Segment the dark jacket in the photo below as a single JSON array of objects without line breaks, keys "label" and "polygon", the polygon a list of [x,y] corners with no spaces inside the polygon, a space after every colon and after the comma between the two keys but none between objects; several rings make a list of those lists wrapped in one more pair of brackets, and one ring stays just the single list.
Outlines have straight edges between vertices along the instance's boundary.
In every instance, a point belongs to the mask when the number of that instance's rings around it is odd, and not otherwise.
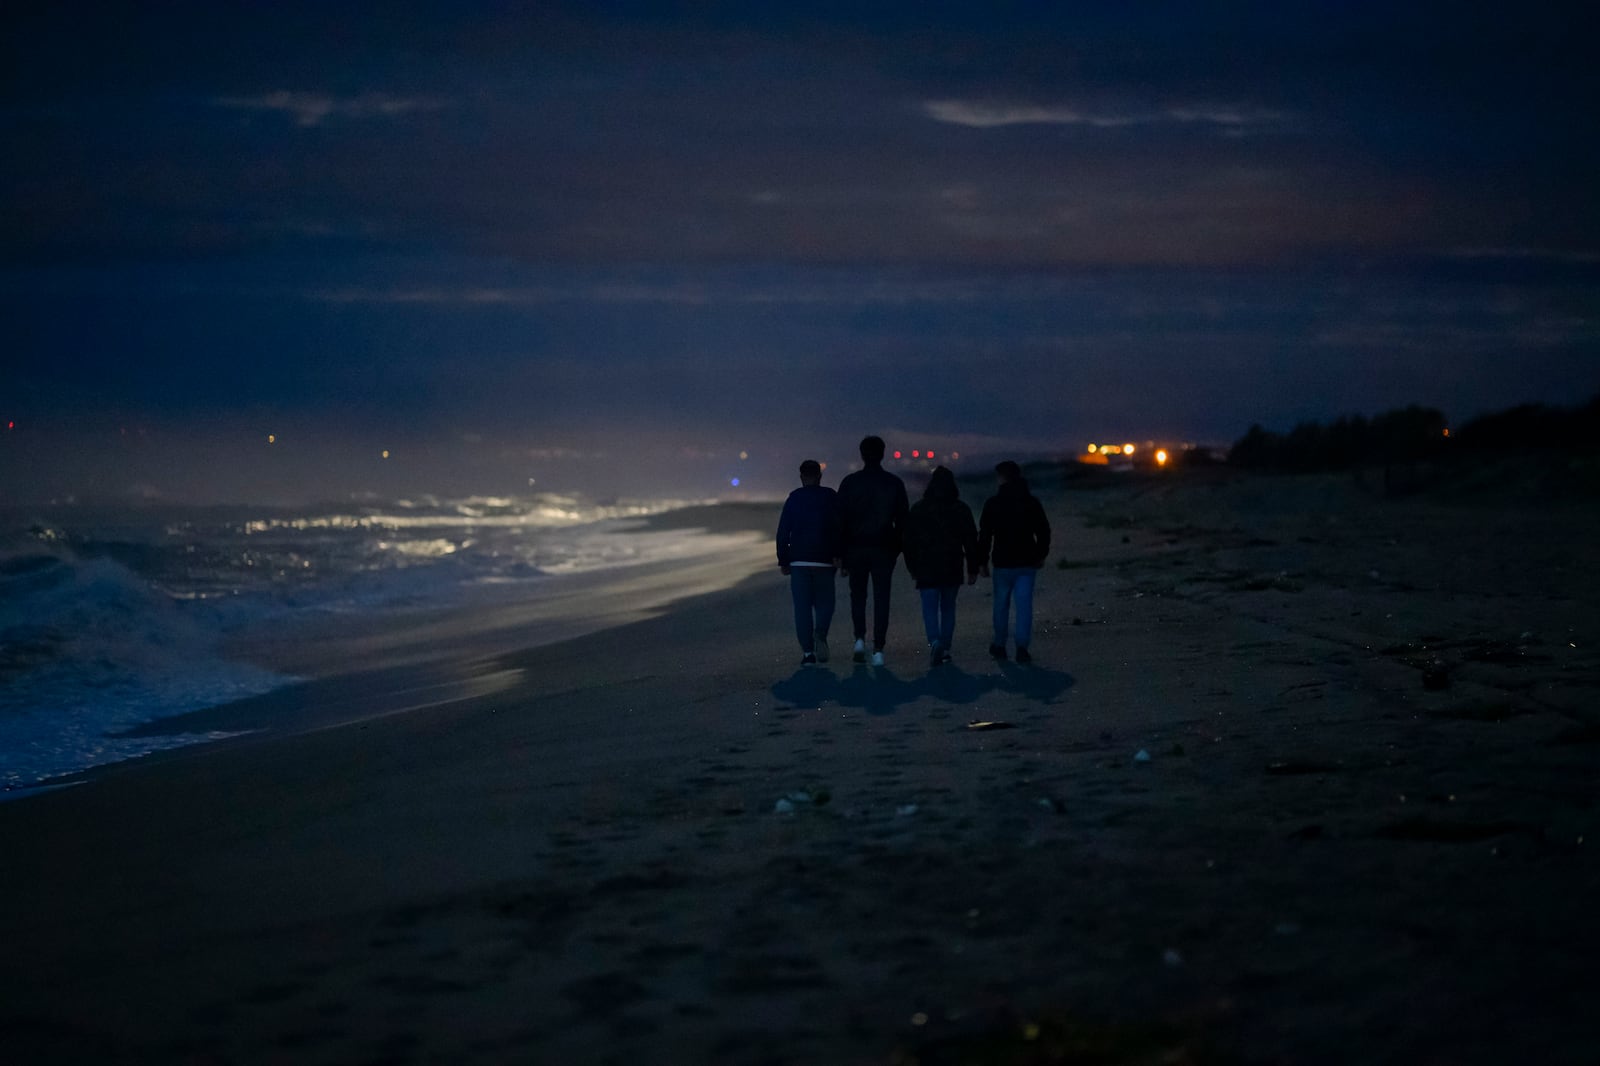
[{"label": "dark jacket", "polygon": [[841,481],[838,492],[843,522],[844,545],[846,550],[862,548],[885,548],[893,552],[899,552],[909,506],[904,482],[878,465],[870,465],[862,470],[849,474]]},{"label": "dark jacket", "polygon": [[788,566],[795,562],[811,562],[832,564],[842,554],[841,517],[836,490],[820,485],[803,485],[788,496],[782,511],[776,535],[777,558],[780,566]]},{"label": "dark jacket", "polygon": [[910,508],[904,538],[904,556],[906,565],[918,588],[945,588],[962,585],[968,573],[976,574],[978,566],[977,531],[970,508],[956,496],[929,495]]},{"label": "dark jacket", "polygon": [[999,491],[985,502],[979,523],[979,540],[978,553],[980,564],[991,564],[997,568],[1041,567],[1050,549],[1051,531],[1042,506],[1029,490],[1025,481],[1019,479],[1000,486]]}]

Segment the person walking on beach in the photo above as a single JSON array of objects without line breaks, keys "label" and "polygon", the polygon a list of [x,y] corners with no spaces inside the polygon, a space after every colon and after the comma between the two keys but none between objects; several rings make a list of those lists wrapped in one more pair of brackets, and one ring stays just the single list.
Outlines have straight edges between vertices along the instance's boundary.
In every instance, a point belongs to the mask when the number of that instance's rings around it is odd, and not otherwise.
[{"label": "person walking on beach", "polygon": [[882,666],[890,609],[890,596],[894,564],[900,551],[904,525],[910,507],[903,481],[882,468],[886,442],[876,436],[867,436],[858,447],[865,467],[842,478],[838,492],[843,521],[844,567],[849,579],[852,621],[855,639],[853,661],[866,662],[866,604],[869,579],[873,596],[872,665]]},{"label": "person walking on beach", "polygon": [[776,551],[781,572],[790,578],[796,634],[803,653],[802,666],[829,661],[827,635],[835,608],[835,575],[842,549],[841,515],[835,490],[821,485],[822,470],[818,461],[807,459],[799,465],[801,487],[792,491],[785,502],[776,534]]},{"label": "person walking on beach", "polygon": [[950,662],[955,619],[956,598],[964,576],[968,584],[976,584],[979,563],[977,531],[970,508],[961,500],[953,472],[941,465],[934,470],[922,498],[910,508],[904,536],[905,564],[920,593],[923,617],[929,648],[929,667]]},{"label": "person walking on beach", "polygon": [[1031,493],[1018,465],[1009,459],[995,466],[999,490],[984,503],[979,523],[978,552],[981,574],[989,574],[992,560],[993,594],[993,636],[989,650],[993,659],[1005,661],[1008,623],[1012,601],[1016,603],[1015,649],[1017,663],[1031,663],[1032,605],[1035,578],[1049,552],[1051,531],[1042,506]]}]

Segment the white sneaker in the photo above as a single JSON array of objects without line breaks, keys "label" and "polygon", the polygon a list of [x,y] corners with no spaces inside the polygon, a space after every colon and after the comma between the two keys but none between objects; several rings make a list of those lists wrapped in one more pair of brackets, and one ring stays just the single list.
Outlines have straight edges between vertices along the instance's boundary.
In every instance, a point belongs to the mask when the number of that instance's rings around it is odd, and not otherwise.
[{"label": "white sneaker", "polygon": [[829,661],[830,652],[826,638],[822,636],[815,636],[814,641],[814,652],[816,659],[819,663],[825,663]]},{"label": "white sneaker", "polygon": [[865,663],[867,660],[867,655],[865,643],[863,639],[857,639],[854,643],[852,657],[854,662],[859,663]]},{"label": "white sneaker", "polygon": [[871,658],[871,665],[880,667],[885,665],[884,654],[880,651],[873,651]]}]

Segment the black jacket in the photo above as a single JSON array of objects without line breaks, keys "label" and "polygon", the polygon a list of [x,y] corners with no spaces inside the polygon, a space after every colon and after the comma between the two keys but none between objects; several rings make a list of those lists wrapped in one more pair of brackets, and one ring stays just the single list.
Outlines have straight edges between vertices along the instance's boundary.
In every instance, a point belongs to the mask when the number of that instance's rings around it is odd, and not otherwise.
[{"label": "black jacket", "polygon": [[900,478],[875,465],[847,475],[840,483],[838,493],[843,522],[844,545],[846,550],[861,548],[886,548],[894,553],[900,550],[905,521],[909,508],[905,487]]},{"label": "black jacket", "polygon": [[1051,531],[1042,506],[1029,491],[1025,481],[1019,479],[1001,486],[996,494],[985,501],[979,524],[979,562],[998,568],[1041,567],[1050,549]]},{"label": "black jacket", "polygon": [[795,562],[833,563],[842,553],[840,508],[835,490],[821,485],[803,485],[788,496],[782,511],[776,535],[777,558],[780,566],[788,566]]},{"label": "black jacket", "polygon": [[904,538],[904,556],[906,565],[918,588],[945,588],[962,585],[967,573],[976,574],[978,566],[977,531],[970,508],[956,497],[925,497],[910,508]]}]

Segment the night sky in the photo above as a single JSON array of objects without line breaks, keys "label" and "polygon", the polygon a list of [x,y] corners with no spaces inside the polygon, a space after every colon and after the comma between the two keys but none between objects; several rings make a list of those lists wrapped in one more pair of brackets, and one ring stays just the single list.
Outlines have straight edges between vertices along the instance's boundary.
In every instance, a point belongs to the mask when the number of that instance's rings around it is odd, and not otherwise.
[{"label": "night sky", "polygon": [[0,104],[0,290],[6,330],[0,389],[0,502],[105,496],[264,501],[352,491],[510,492],[527,488],[714,493],[742,472],[747,490],[784,492],[804,455],[846,462],[862,433],[941,450],[1048,452],[1106,438],[1230,441],[1246,429],[1422,402],[1458,419],[1520,401],[1579,402],[1600,390],[1600,65],[1577,4],[1206,3],[661,5],[210,3],[34,4],[7,19]]}]

